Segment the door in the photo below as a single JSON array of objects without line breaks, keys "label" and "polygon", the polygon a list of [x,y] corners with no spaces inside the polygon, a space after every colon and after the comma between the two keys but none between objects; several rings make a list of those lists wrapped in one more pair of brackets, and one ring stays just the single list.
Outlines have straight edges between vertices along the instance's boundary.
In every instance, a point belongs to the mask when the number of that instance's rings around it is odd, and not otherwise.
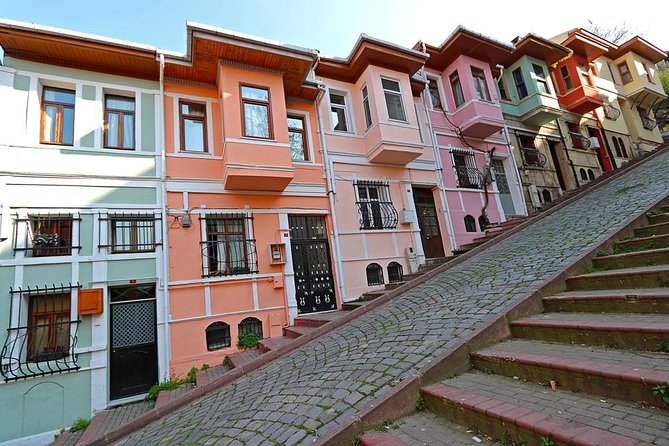
[{"label": "door", "polygon": [[118,399],[146,393],[152,385],[158,383],[158,363],[156,333],[156,311],[155,284],[143,284],[139,285],[114,287],[109,288],[110,299],[111,339],[110,366],[110,400]]},{"label": "door", "polygon": [[493,159],[491,162],[491,166],[494,172],[495,179],[499,193],[500,200],[504,213],[507,217],[516,214],[513,201],[504,167],[503,159]]},{"label": "door", "polygon": [[553,141],[549,140],[547,141],[552,160],[556,173],[558,183],[563,191],[566,191],[567,189],[563,174],[563,166],[560,162],[558,155],[558,144]]},{"label": "door", "polygon": [[413,195],[420,232],[423,249],[426,258],[433,258],[444,257],[444,252],[437,213],[433,196],[432,189],[413,188]]},{"label": "door", "polygon": [[326,226],[324,217],[306,216],[290,216],[289,221],[291,240],[292,260],[294,272],[298,313],[302,314],[336,309],[336,303],[334,285]]}]

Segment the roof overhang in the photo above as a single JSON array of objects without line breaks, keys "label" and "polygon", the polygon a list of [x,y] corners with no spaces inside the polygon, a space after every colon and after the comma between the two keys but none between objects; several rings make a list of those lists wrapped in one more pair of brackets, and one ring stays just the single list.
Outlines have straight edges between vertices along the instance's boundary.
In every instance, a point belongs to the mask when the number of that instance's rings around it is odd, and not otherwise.
[{"label": "roof overhang", "polygon": [[529,56],[545,62],[550,66],[562,60],[571,54],[571,50],[561,45],[533,34],[529,34],[516,42],[514,52],[502,64],[508,67],[513,64],[520,58],[524,56]]},{"label": "roof overhang", "polygon": [[641,56],[655,64],[667,58],[667,52],[666,52],[655,46],[639,36],[635,36],[622,44],[615,49],[611,50],[609,55],[612,59],[616,59],[629,52],[635,53]]},{"label": "roof overhang", "polygon": [[566,38],[562,43],[562,45],[572,50],[575,54],[586,57],[589,62],[607,53],[614,45],[602,38],[584,29],[577,28],[569,31]]}]

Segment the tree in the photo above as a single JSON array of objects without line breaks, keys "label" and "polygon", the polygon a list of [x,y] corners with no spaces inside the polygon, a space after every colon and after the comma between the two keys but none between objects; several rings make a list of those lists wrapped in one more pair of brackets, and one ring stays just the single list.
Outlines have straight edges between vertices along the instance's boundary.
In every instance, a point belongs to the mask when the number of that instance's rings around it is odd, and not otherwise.
[{"label": "tree", "polygon": [[607,27],[597,24],[592,19],[587,19],[588,24],[584,27],[589,31],[615,44],[619,44],[627,40],[637,34],[626,22],[612,27]]}]

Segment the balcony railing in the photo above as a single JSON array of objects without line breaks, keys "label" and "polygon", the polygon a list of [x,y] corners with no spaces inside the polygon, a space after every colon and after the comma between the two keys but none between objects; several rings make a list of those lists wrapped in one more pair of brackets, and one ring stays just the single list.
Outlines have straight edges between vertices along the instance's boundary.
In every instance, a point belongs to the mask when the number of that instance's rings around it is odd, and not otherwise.
[{"label": "balcony railing", "polygon": [[654,120],[648,117],[640,116],[641,118],[642,124],[644,129],[648,130],[652,130],[657,126],[657,122]]},{"label": "balcony railing", "polygon": [[547,162],[547,157],[537,149],[521,148],[522,157],[524,166],[539,167],[544,167]]},{"label": "balcony railing", "polygon": [[620,110],[613,106],[609,104],[604,104],[603,107],[604,114],[606,118],[611,120],[615,120],[620,116],[621,112]]},{"label": "balcony railing", "polygon": [[476,168],[460,166],[454,166],[457,178],[457,187],[462,188],[479,189],[483,189],[485,181],[484,175],[481,171]]},{"label": "balcony railing", "polygon": [[361,230],[378,229],[392,229],[396,228],[398,221],[398,214],[392,202],[372,201],[360,201],[356,203],[358,208],[360,228]]},{"label": "balcony railing", "polygon": [[591,147],[591,143],[590,139],[579,133],[575,132],[569,132],[570,136],[572,140],[573,147],[579,149],[587,149]]}]

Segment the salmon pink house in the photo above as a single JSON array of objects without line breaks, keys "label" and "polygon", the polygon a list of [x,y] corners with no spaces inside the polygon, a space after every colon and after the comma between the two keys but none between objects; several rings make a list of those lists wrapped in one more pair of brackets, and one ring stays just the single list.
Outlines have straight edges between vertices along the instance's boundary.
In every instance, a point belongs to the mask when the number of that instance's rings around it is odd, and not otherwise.
[{"label": "salmon pink house", "polygon": [[166,179],[168,215],[171,367],[174,373],[183,374],[192,366],[220,363],[226,354],[236,351],[240,337],[251,334],[261,339],[282,334],[282,329],[299,313],[334,309],[338,307],[330,239],[331,225],[320,141],[315,130],[317,126],[315,101],[321,91],[311,74],[318,55],[313,51],[238,35],[224,30],[188,23],[188,51],[186,55],[168,55],[165,60],[164,88]]}]

